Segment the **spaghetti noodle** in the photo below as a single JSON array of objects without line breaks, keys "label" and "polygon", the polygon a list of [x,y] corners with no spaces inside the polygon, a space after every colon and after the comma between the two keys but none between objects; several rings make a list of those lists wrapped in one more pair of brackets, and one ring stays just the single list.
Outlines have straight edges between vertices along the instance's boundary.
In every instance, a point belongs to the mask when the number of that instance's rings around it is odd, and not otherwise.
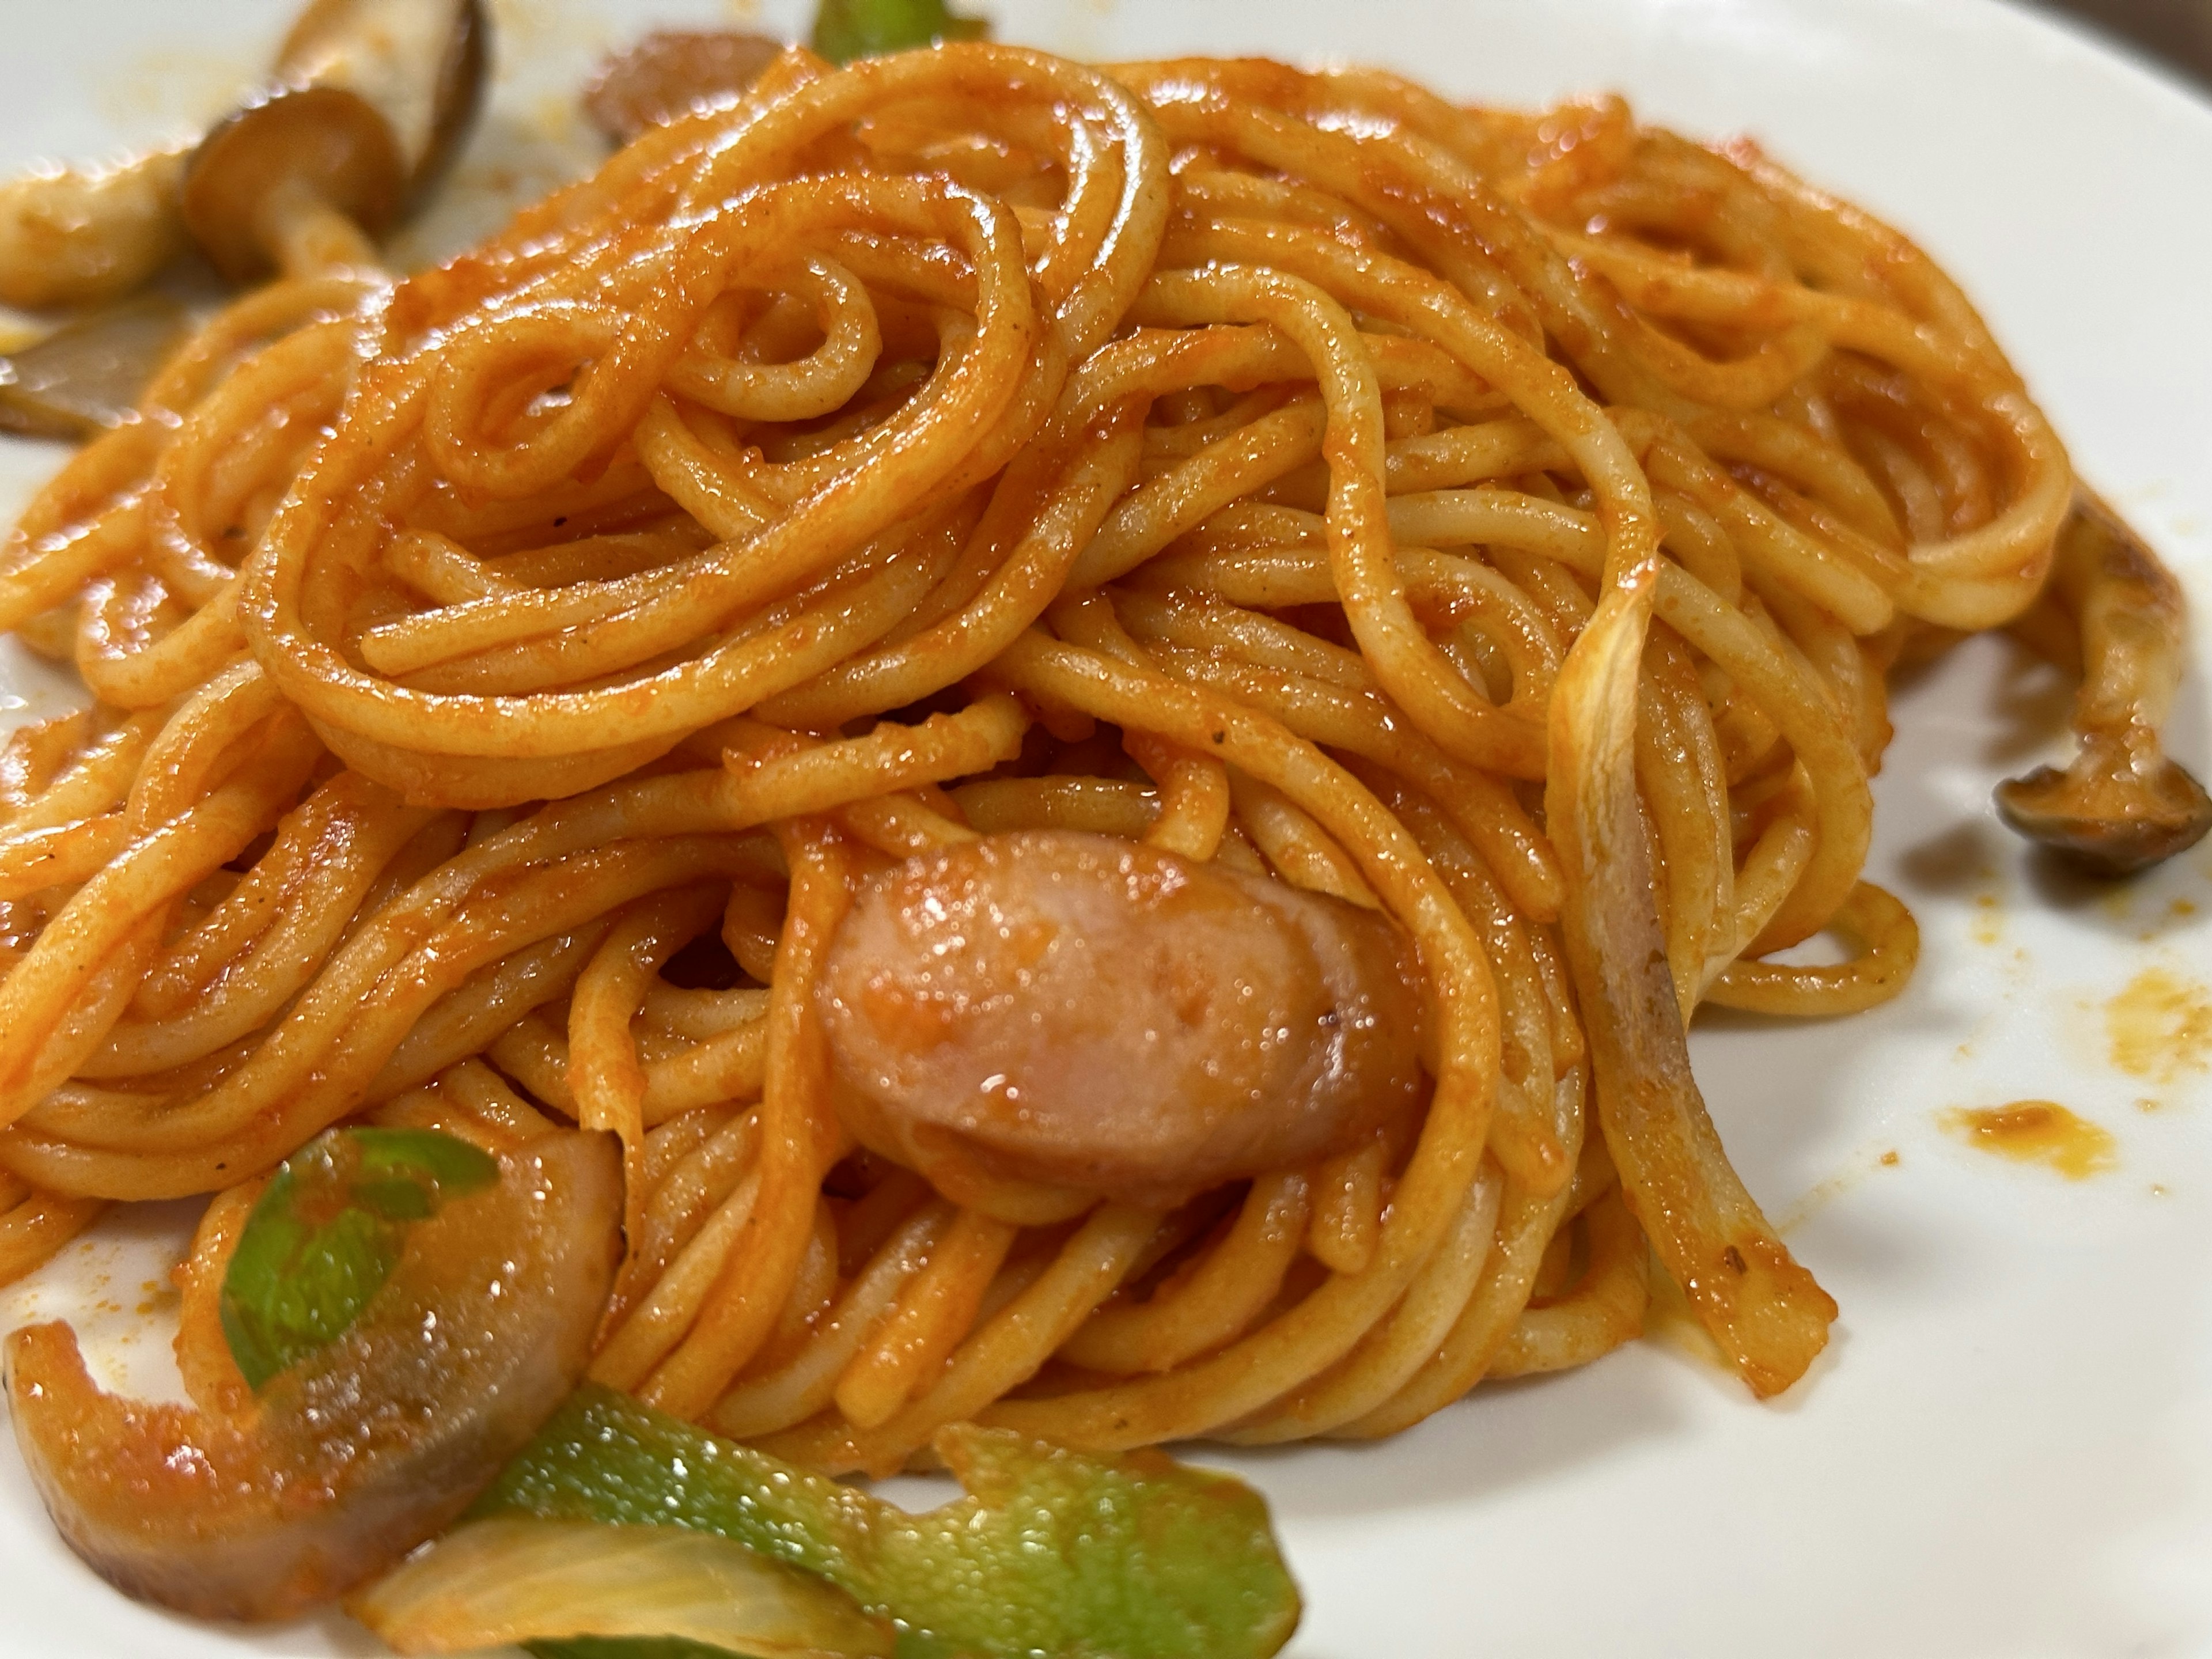
[{"label": "spaghetti noodle", "polygon": [[[1917,950],[1903,906],[1862,880],[1890,664],[1918,643],[2005,623],[2036,602],[2074,487],[2063,450],[1966,299],[1906,240],[1743,149],[1701,149],[1598,100],[1534,117],[1456,107],[1386,74],[1204,60],[1096,68],[973,43],[830,68],[793,50],[744,94],[654,130],[472,253],[391,286],[347,275],[281,283],[233,306],[152,388],[143,418],[82,451],[30,508],[0,578],[0,623],[81,668],[94,705],[10,744],[0,854],[0,1164],[9,1188],[0,1270],[21,1273],[107,1202],[216,1193],[185,1273],[184,1374],[208,1410],[238,1394],[210,1298],[258,1177],[334,1121],[440,1126],[497,1150],[563,1118],[618,1131],[626,1147],[628,1243],[592,1374],[663,1407],[830,1470],[896,1470],[966,1418],[1090,1446],[1388,1434],[1495,1377],[1583,1364],[1640,1328],[1649,1244],[1757,1392],[1802,1376],[1835,1312],[1730,1170],[1688,1071],[1684,1028],[1701,1002],[1783,1014],[1850,1012],[1896,993]],[[856,1144],[835,1109],[818,983],[854,896],[897,867],[1006,832],[1079,830],[1382,912],[1418,953],[1425,1079],[1410,1124],[1156,1208],[1103,1195],[1012,1219]],[[1830,928],[1857,951],[1844,966],[1788,967],[1772,953]]]}]

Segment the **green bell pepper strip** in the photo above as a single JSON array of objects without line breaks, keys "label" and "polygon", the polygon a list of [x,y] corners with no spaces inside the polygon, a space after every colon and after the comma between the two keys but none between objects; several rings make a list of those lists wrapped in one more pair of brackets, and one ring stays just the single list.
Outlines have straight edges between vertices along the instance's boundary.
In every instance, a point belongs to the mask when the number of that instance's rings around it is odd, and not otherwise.
[{"label": "green bell pepper strip", "polygon": [[942,0],[821,0],[811,41],[814,52],[840,65],[854,59],[927,46],[938,41],[979,39],[988,27],[982,21],[952,15]]},{"label": "green bell pepper strip", "polygon": [[[969,1494],[934,1510],[915,1514],[749,1448],[720,1439],[607,1389],[589,1385],[579,1390],[472,1507],[471,1517],[511,1513],[617,1524],[668,1524],[707,1528],[830,1581],[900,1630],[899,1659],[1265,1659],[1289,1640],[1301,1601],[1272,1534],[1264,1499],[1233,1476],[1181,1466],[1158,1451],[1103,1456],[1055,1448],[1006,1431],[957,1425],[940,1432],[935,1446]],[[535,1650],[562,1659],[668,1659],[708,1651],[695,1645],[599,1641],[535,1644]]]},{"label": "green bell pepper strip", "polygon": [[407,1224],[432,1215],[447,1200],[489,1186],[498,1179],[498,1164],[489,1154],[453,1136],[431,1130],[351,1127],[325,1132],[281,1164],[249,1214],[227,1269],[218,1304],[228,1345],[248,1384],[255,1389],[346,1331],[384,1283],[401,1255]]}]

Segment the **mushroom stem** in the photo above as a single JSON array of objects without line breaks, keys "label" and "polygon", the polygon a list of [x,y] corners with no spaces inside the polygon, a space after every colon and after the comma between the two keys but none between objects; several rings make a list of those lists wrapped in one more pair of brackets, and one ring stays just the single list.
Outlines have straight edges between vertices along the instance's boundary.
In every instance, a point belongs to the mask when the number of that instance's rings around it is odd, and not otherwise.
[{"label": "mushroom stem", "polygon": [[254,223],[257,240],[283,277],[297,279],[325,275],[348,269],[374,270],[382,260],[376,245],[358,223],[299,179],[289,179],[270,192]]},{"label": "mushroom stem", "polygon": [[2063,770],[2046,766],[1997,787],[1998,813],[2015,831],[2102,874],[2123,877],[2187,849],[2212,829],[2212,800],[2194,776],[2163,753],[2159,736],[2179,685],[2185,643],[2184,600],[2179,584],[2147,545],[2111,507],[2084,488],[2060,532],[2049,595],[2078,629],[2082,679],[2072,718],[2081,748]]},{"label": "mushroom stem", "polygon": [[[34,308],[113,300],[141,287],[193,240],[232,280],[248,282],[273,269],[289,278],[378,269],[377,237],[414,203],[450,160],[479,105],[488,63],[483,0],[310,0],[278,57],[275,81],[196,143],[154,152],[107,170],[48,170],[0,182],[0,304]],[[145,307],[127,307],[115,318],[96,317],[0,361],[0,431],[78,436],[125,417],[155,363]]]}]

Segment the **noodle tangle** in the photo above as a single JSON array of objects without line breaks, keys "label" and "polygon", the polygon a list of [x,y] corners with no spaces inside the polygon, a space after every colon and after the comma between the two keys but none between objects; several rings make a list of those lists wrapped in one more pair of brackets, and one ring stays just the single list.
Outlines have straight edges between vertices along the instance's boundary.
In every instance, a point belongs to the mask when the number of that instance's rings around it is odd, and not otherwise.
[{"label": "noodle tangle", "polygon": [[[436,1125],[498,1150],[568,1119],[622,1137],[628,1243],[593,1374],[659,1405],[830,1470],[891,1471],[922,1458],[937,1426],[971,1418],[1088,1446],[1385,1435],[1495,1377],[1579,1365],[1638,1333],[1654,1253],[1755,1391],[1786,1388],[1819,1353],[1835,1310],[1730,1170],[1691,1075],[1684,1031],[1703,1001],[1774,1014],[1844,1014],[1895,994],[1917,951],[1910,915],[1862,878],[1893,660],[2035,602],[2074,489],[2064,453],[1966,300],[1905,240],[1743,148],[1702,149],[1597,100],[1533,116],[1455,106],[1393,76],[1211,60],[1094,67],[975,43],[830,68],[794,50],[742,95],[656,129],[469,254],[392,285],[356,274],[278,283],[234,304],[161,378],[137,421],[83,450],[33,504],[0,567],[0,623],[82,673],[91,707],[15,736],[0,769],[0,1268],[21,1273],[110,1202],[215,1193],[187,1265],[179,1358],[204,1406],[240,1399],[212,1307],[222,1262],[262,1176],[333,1121]],[[1057,1212],[958,1204],[853,1139],[833,1109],[816,981],[859,887],[910,855],[1043,828],[1114,835],[1383,912],[1418,951],[1428,1084],[1408,1125],[1157,1211],[1095,1197]],[[1772,954],[1830,928],[1856,951],[1842,966],[1790,967]]]}]

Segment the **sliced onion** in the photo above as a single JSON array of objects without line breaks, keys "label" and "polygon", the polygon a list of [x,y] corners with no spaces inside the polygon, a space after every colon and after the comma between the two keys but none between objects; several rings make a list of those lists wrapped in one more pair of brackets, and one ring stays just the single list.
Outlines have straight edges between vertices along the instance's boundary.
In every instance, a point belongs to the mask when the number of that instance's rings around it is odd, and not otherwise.
[{"label": "sliced onion", "polygon": [[1551,697],[1546,812],[1568,890],[1560,924],[1591,1047],[1601,1124],[1630,1210],[1704,1324],[1757,1395],[1768,1398],[1797,1381],[1823,1349],[1838,1306],[1788,1250],[1728,1161],[1694,1079],[1654,900],[1654,882],[1633,770],[1637,684],[1656,585],[1647,571],[1607,592],[1563,665]]},{"label": "sliced onion", "polygon": [[617,1527],[586,1522],[499,1518],[466,1523],[347,1602],[348,1611],[400,1655],[439,1654],[582,1637],[679,1638],[764,1659],[860,1659],[892,1653],[894,1637],[888,1622],[870,1618],[842,1591],[716,1534],[676,1527]]}]

